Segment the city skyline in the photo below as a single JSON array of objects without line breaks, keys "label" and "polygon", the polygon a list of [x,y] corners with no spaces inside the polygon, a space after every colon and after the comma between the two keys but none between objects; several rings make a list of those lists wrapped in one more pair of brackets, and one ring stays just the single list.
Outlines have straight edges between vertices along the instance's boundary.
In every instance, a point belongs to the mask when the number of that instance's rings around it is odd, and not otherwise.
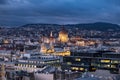
[{"label": "city skyline", "polygon": [[66,24],[86,23],[101,22],[107,22],[111,23],[120,24],[119,16],[120,12],[119,10],[120,8],[120,1],[118,0],[108,0],[110,1],[102,0],[93,0],[95,1],[89,0],[33,0],[0,0],[0,25],[5,26],[18,26],[30,23],[41,23]]},{"label": "city skyline", "polygon": [[119,16],[120,12],[120,0],[0,0],[0,58],[0,80],[120,80],[120,20]]}]

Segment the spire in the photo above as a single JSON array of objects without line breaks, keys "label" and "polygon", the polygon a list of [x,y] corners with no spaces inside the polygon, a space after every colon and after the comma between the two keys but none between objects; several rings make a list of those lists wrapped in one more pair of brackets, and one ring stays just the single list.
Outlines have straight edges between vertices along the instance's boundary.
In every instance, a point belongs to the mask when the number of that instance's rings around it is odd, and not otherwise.
[{"label": "spire", "polygon": [[53,34],[51,30],[50,37],[53,37]]}]

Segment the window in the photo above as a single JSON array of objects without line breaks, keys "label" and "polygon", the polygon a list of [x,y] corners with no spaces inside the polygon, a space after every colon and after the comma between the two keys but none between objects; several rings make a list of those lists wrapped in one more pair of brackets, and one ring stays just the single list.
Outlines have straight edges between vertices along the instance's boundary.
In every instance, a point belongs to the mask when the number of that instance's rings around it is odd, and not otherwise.
[{"label": "window", "polygon": [[79,68],[77,67],[72,67],[72,70],[79,70]]},{"label": "window", "polygon": [[92,68],[92,70],[96,70],[96,68]]},{"label": "window", "polygon": [[116,66],[115,65],[111,65],[111,68],[116,68]]},{"label": "window", "polygon": [[110,65],[106,64],[102,64],[101,67],[108,68],[110,68]]},{"label": "window", "polygon": [[73,64],[71,62],[67,62],[68,66],[69,65]]},{"label": "window", "polygon": [[110,60],[101,60],[102,63],[110,63]]},{"label": "window", "polygon": [[111,60],[111,63],[119,63],[119,61],[115,60]]},{"label": "window", "polygon": [[36,68],[36,65],[33,67]]},{"label": "window", "polygon": [[79,68],[79,70],[83,71],[85,69],[83,68]]},{"label": "window", "polygon": [[76,58],[75,61],[81,61],[81,59],[80,58]]},{"label": "window", "polygon": [[58,59],[57,62],[60,62]]}]

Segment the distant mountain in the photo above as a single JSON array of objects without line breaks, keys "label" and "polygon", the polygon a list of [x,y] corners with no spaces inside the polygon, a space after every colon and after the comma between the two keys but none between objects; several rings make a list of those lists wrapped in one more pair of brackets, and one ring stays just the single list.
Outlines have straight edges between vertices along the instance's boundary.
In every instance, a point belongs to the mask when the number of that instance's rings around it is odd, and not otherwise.
[{"label": "distant mountain", "polygon": [[29,24],[22,26],[22,27],[26,28],[24,27],[28,28],[27,27],[31,28],[35,28],[46,27],[62,27],[63,26],[69,28],[76,28],[74,27],[79,28],[85,30],[97,30],[102,31],[115,30],[119,31],[120,30],[120,26],[116,24],[109,23],[101,22],[95,22],[97,23],[93,23],[79,24],[69,24],[65,25],[51,24]]},{"label": "distant mountain", "polygon": [[99,22],[95,22],[97,23],[93,23],[81,24],[77,24],[69,25],[69,24],[65,26],[71,26],[71,27],[75,26],[81,28],[81,29],[92,30],[98,30],[102,31],[111,30],[120,30],[120,26],[116,24],[109,23]]}]

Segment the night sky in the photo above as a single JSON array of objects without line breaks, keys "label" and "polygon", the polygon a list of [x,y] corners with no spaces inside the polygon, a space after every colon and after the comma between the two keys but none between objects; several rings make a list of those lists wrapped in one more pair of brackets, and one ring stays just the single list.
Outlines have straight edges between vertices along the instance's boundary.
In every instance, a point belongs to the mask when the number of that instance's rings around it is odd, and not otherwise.
[{"label": "night sky", "polygon": [[30,23],[49,23],[64,24],[68,24],[83,23],[100,22],[108,22],[113,23],[120,24],[120,0],[0,0],[0,25],[14,26],[18,26]]}]

